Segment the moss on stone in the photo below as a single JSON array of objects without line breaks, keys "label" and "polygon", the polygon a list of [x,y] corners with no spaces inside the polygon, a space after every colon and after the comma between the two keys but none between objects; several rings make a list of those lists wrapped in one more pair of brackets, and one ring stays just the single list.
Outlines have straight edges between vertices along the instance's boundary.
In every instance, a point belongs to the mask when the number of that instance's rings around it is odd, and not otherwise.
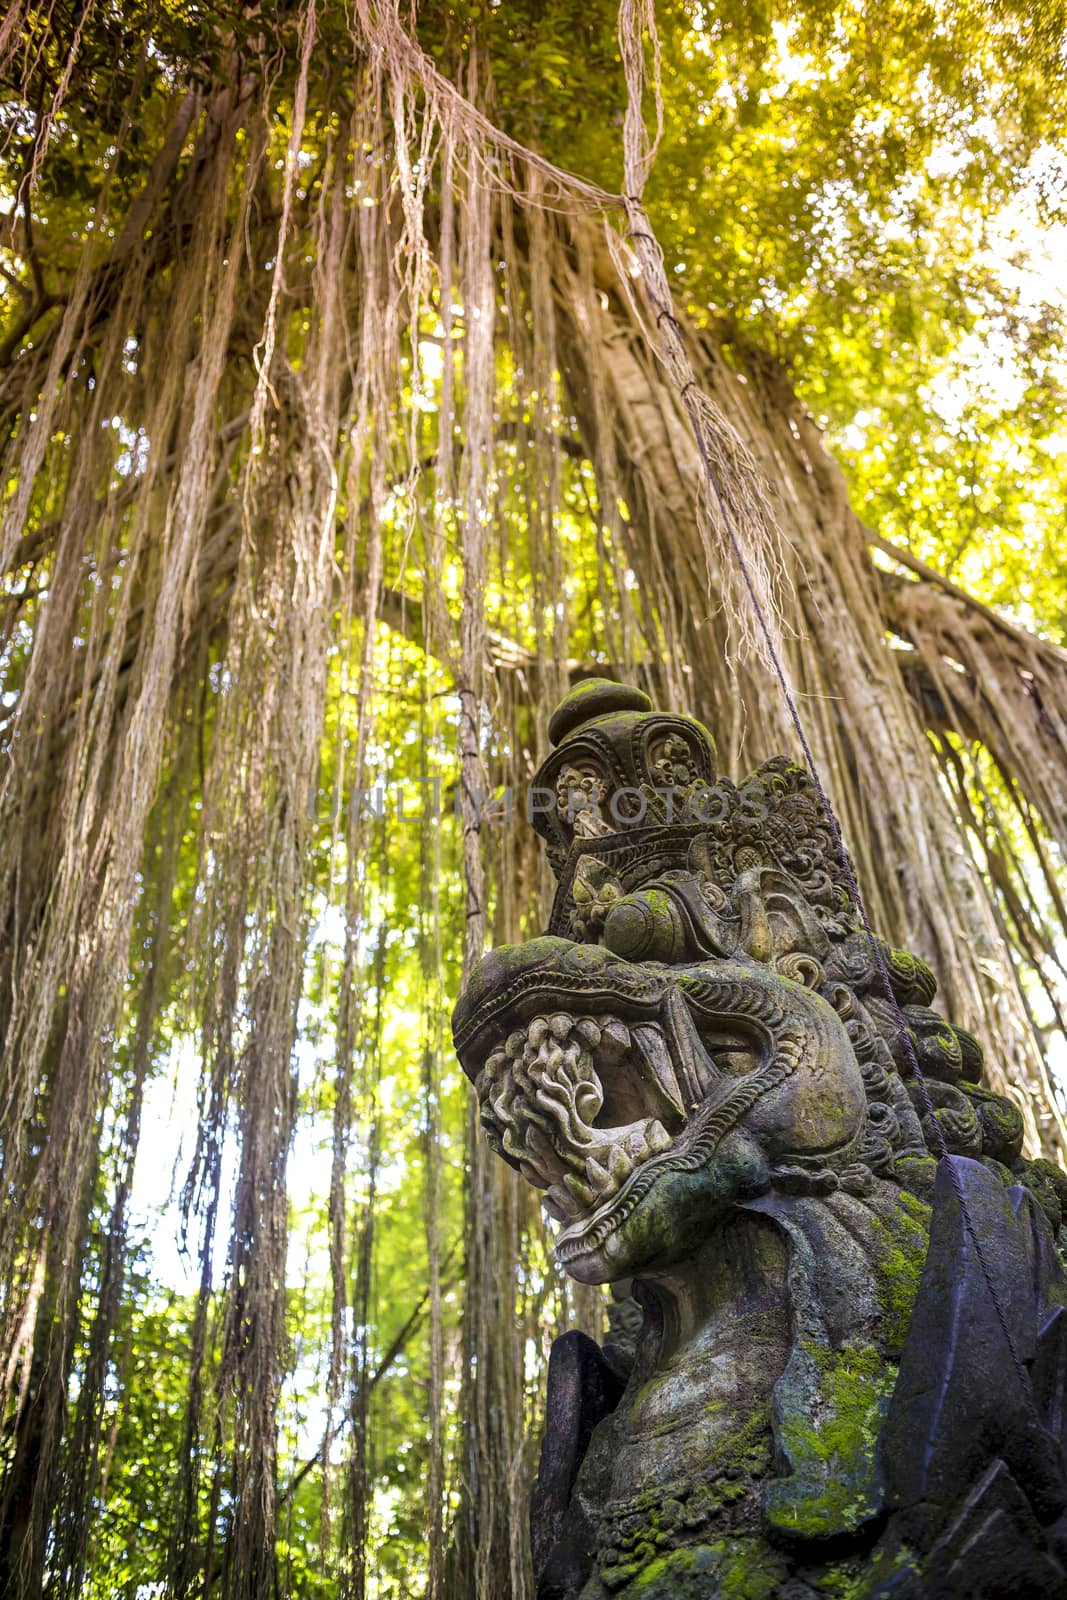
[{"label": "moss on stone", "polygon": [[825,1600],[870,1600],[897,1573],[911,1564],[906,1550],[877,1550],[872,1557],[855,1555],[797,1567],[794,1559],[757,1535],[744,1538],[727,1538],[703,1545],[656,1555],[624,1589],[615,1591],[619,1600],[775,1600],[785,1591],[791,1577],[799,1579],[807,1593]]},{"label": "moss on stone", "polygon": [[791,1541],[824,1540],[855,1531],[879,1511],[879,1500],[874,1484],[874,1454],[884,1411],[896,1374],[875,1347],[847,1345],[836,1351],[807,1341],[797,1346],[780,1389],[778,1441],[792,1468],[791,1476],[772,1484],[765,1497],[764,1512],[769,1528]]},{"label": "moss on stone", "polygon": [[788,1578],[788,1567],[779,1553],[762,1541],[742,1541],[726,1540],[660,1557],[646,1567],[638,1579],[626,1592],[625,1600],[712,1600],[776,1600]]},{"label": "moss on stone", "polygon": [[590,678],[574,684],[564,697],[550,719],[548,729],[550,742],[556,747],[573,733],[591,721],[613,715],[626,714],[630,716],[647,714],[651,709],[651,701],[644,692],[634,687],[599,678]]},{"label": "moss on stone", "polygon": [[[770,1415],[767,1407],[759,1407],[744,1425],[722,1440],[715,1454],[719,1469],[710,1478],[689,1484],[677,1483],[643,1493],[616,1510],[610,1552],[601,1569],[601,1579],[613,1593],[627,1585],[644,1584],[650,1575],[659,1569],[666,1556],[682,1555],[684,1551],[672,1551],[670,1546],[692,1536],[692,1529],[708,1524],[710,1533],[719,1514],[751,1493],[752,1484],[767,1472],[771,1455]],[[626,1596],[645,1593],[644,1588],[625,1587]]]},{"label": "moss on stone", "polygon": [[775,1600],[787,1575],[787,1571],[780,1557],[768,1545],[751,1543],[743,1548],[735,1548],[725,1561],[719,1589],[720,1600]]},{"label": "moss on stone", "polygon": [[928,1246],[929,1208],[913,1195],[903,1192],[900,1196],[896,1212],[890,1221],[875,1215],[871,1222],[882,1246],[875,1272],[875,1288],[883,1318],[881,1334],[888,1351],[899,1353],[907,1333],[920,1282]]},{"label": "moss on stone", "polygon": [[816,1576],[805,1574],[805,1578],[814,1588],[816,1593],[828,1600],[868,1600],[883,1593],[885,1586],[898,1574],[911,1567],[911,1554],[903,1548],[887,1549],[883,1547],[876,1550],[872,1557],[842,1560],[820,1570]]}]

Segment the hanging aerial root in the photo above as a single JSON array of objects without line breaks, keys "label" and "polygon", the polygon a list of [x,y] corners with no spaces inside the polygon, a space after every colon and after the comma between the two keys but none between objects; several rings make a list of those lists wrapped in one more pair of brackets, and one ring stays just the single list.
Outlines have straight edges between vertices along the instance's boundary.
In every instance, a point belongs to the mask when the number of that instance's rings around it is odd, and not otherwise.
[{"label": "hanging aerial root", "polygon": [[[727,620],[727,649],[736,646],[740,655],[753,654],[768,666],[781,651],[784,620],[792,596],[782,534],[772,506],[769,488],[753,456],[722,411],[699,385],[672,298],[661,249],[641,199],[663,129],[659,36],[656,29],[654,0],[621,0],[617,23],[628,97],[623,136],[625,237],[608,222],[608,245],[621,283],[630,297],[647,337],[679,395],[696,440],[705,477],[698,496],[698,525],[708,567],[709,588],[716,583]],[[649,80],[646,62],[645,36],[653,53],[651,77],[656,133],[651,138],[644,120],[643,105]],[[635,272],[644,292],[644,306],[633,294]]]},{"label": "hanging aerial root", "polygon": [[[641,199],[662,129],[663,110],[660,86],[660,50],[653,0],[622,0],[619,12],[619,40],[628,93],[624,132],[624,195],[615,195],[550,163],[500,130],[443,76],[403,25],[395,0],[375,8],[366,0],[357,0],[354,31],[406,96],[418,90],[426,102],[426,116],[440,125],[445,148],[466,147],[471,160],[492,159],[497,185],[517,202],[615,216],[622,209],[628,221],[625,236],[608,223],[608,242],[621,285],[632,298],[635,266],[645,292],[642,327],[677,390],[695,437],[704,471],[702,481],[694,485],[710,591],[715,590],[728,618],[727,640],[741,655],[753,654],[768,664],[780,645],[791,593],[784,542],[760,468],[713,399],[700,389],[674,308],[659,246]],[[651,47],[656,136],[650,139],[642,115],[647,81],[644,40],[646,34]],[[516,158],[527,172],[536,171],[545,182],[525,191],[508,183],[500,158]]]},{"label": "hanging aerial root", "polygon": [[[369,50],[372,60],[380,60],[390,78],[411,92],[420,91],[428,113],[439,124],[452,144],[468,143],[472,148],[517,158],[523,166],[536,168],[552,186],[553,193],[562,203],[572,197],[576,209],[588,211],[620,206],[620,197],[557,166],[503,132],[444,76],[400,21],[398,0],[383,0],[376,6],[369,0],[355,0],[353,33]],[[517,199],[522,192],[506,186]]]}]

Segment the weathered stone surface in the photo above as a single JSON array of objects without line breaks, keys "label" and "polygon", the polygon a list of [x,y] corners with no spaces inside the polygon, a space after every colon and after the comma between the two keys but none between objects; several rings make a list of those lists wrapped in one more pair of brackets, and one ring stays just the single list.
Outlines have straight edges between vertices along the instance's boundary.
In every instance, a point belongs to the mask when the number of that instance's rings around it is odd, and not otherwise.
[{"label": "weathered stone surface", "polygon": [[[1060,1261],[1067,1175],[1020,1157],[1021,1121],[1013,1105],[981,1087],[981,1046],[933,1010],[934,974],[911,953],[879,947],[928,1087],[922,1094],[813,788],[802,770],[775,759],[739,786],[716,776],[713,741],[696,721],[652,712],[641,692],[593,681],[569,695],[550,724],[556,747],[535,781],[549,803],[533,810],[560,885],[547,936],[487,955],[454,1012],[459,1059],[477,1087],[485,1136],[542,1193],[560,1263],[576,1278],[633,1293],[604,1352],[580,1334],[564,1335],[552,1352],[541,1468],[533,1501],[533,1544],[539,1600],[664,1600],[668,1597],[812,1597],[1067,1596],[1067,1284]],[[934,1162],[943,1137],[952,1161]]]}]

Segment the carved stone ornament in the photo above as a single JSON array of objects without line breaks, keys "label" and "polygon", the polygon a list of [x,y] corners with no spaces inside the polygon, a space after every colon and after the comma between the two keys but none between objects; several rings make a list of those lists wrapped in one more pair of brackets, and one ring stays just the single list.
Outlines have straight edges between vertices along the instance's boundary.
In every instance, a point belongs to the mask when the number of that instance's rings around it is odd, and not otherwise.
[{"label": "carved stone ornament", "polygon": [[[981,1087],[981,1047],[932,1008],[936,979],[918,957],[880,945],[931,1096],[926,1109],[810,778],[783,758],[767,762],[740,786],[716,775],[713,739],[697,721],[654,712],[640,691],[593,679],[570,693],[549,724],[555,748],[537,778],[536,822],[559,884],[548,936],[489,953],[474,973],[453,1015],[457,1055],[477,1089],[488,1143],[543,1193],[558,1261],[579,1282],[612,1284],[618,1300],[604,1347],[573,1331],[554,1343],[532,1529],[538,1600],[771,1600],[1000,1600],[1007,1596],[1067,1596],[1067,1283],[1058,1253],[1067,1238],[1067,1177],[1050,1162],[1021,1159],[1022,1119],[1012,1102]],[[952,1156],[938,1165],[935,1118]]]}]

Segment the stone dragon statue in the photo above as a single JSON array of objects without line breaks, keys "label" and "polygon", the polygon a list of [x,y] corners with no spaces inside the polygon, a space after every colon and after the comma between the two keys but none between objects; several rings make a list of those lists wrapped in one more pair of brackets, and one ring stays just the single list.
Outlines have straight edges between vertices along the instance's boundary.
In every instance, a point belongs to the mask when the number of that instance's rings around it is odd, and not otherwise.
[{"label": "stone dragon statue", "polygon": [[[880,964],[862,927],[818,795],[802,769],[774,758],[738,786],[716,774],[713,739],[696,720],[653,712],[641,691],[596,679],[572,689],[549,723],[553,750],[535,781],[533,818],[559,883],[548,935],[491,952],[474,972],[453,1016],[457,1055],[477,1089],[488,1142],[543,1194],[559,1263],[580,1282],[613,1285],[618,1300],[604,1347],[574,1331],[555,1341],[549,1364],[546,1426],[531,1518],[538,1600],[815,1600],[1067,1596],[1067,1285],[1058,1250],[1067,1238],[1067,1178],[1050,1162],[1022,1158],[1022,1119],[1012,1102],[983,1088],[980,1045],[932,1009],[936,979],[921,959],[882,943]],[[884,983],[885,971],[912,1038],[908,1052]]]}]

